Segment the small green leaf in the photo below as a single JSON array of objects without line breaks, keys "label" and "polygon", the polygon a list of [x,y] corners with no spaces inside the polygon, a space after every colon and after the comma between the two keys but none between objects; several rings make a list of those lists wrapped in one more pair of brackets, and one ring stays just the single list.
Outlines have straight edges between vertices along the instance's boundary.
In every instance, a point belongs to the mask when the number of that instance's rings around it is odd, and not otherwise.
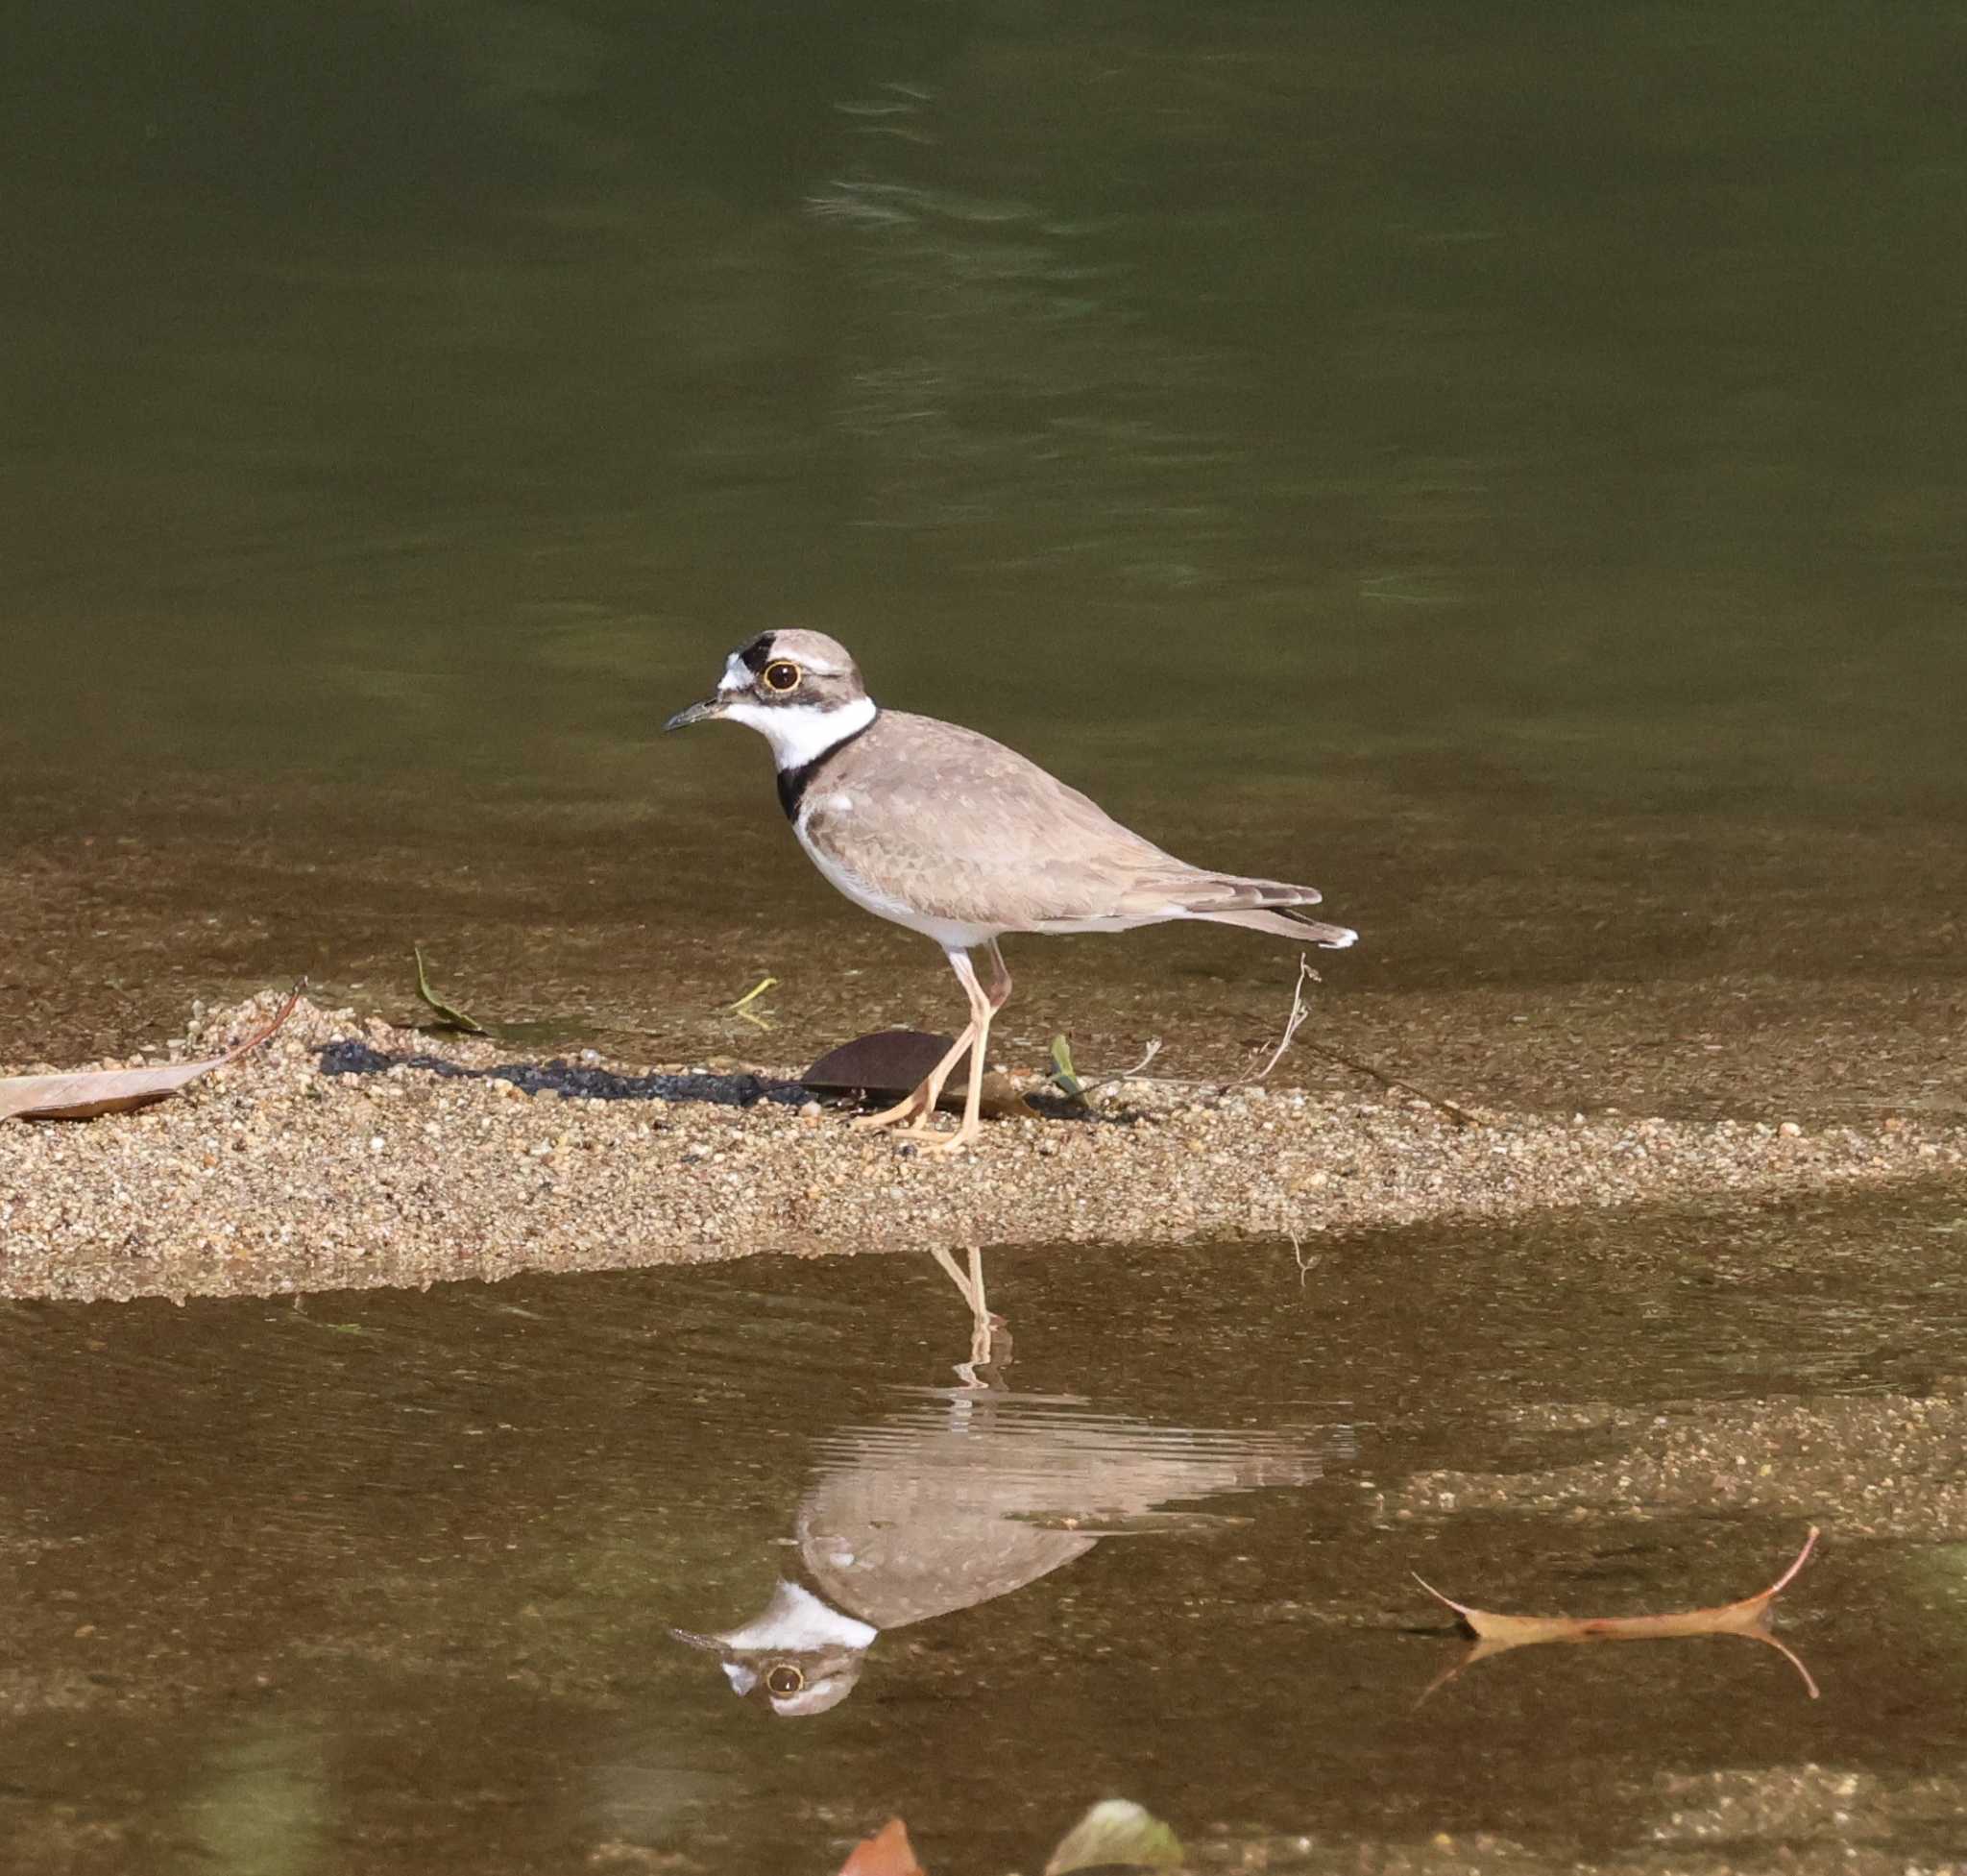
[{"label": "small green leaf", "polygon": [[483,1027],[468,1014],[439,998],[430,987],[421,945],[413,945],[417,978],[417,991],[421,1000],[434,1011],[440,1020],[436,1027],[447,1027],[471,1035],[482,1035],[487,1034]]},{"label": "small green leaf", "polygon": [[1047,1078],[1069,1098],[1084,1103],[1084,1084],[1078,1076],[1073,1062],[1068,1037],[1061,1034],[1055,1036],[1051,1044],[1050,1053],[1055,1071]]},{"label": "small green leaf", "polygon": [[1101,1868],[1178,1870],[1183,1866],[1183,1852],[1173,1830],[1131,1800],[1111,1799],[1093,1806],[1058,1845],[1046,1866],[1044,1876],[1068,1876],[1068,1872]]}]

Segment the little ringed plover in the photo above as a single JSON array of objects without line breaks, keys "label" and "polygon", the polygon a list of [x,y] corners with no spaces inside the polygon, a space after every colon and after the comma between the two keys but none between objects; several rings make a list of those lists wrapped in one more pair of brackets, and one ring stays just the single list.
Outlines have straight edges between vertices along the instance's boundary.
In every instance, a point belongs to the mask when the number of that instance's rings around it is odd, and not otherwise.
[{"label": "little ringed plover", "polygon": [[[804,629],[763,632],[731,655],[716,693],[671,717],[666,730],[722,717],[758,730],[772,746],[781,804],[801,845],[825,878],[855,904],[930,938],[942,947],[967,996],[971,1019],[942,1060],[905,1101],[856,1124],[891,1127],[942,1152],[961,1148],[977,1136],[987,1032],[1012,987],[998,943],[1007,933],[1110,932],[1177,919],[1237,925],[1329,948],[1350,946],[1356,933],[1297,914],[1322,897],[1315,888],[1200,869],[1180,861],[1112,819],[1097,804],[1017,753],[982,734],[927,717],[877,708],[846,648],[831,637]],[[930,1126],[944,1083],[967,1049],[970,1059],[965,1114],[954,1134]],[[988,988],[981,984],[970,953],[982,949],[992,966]]]}]

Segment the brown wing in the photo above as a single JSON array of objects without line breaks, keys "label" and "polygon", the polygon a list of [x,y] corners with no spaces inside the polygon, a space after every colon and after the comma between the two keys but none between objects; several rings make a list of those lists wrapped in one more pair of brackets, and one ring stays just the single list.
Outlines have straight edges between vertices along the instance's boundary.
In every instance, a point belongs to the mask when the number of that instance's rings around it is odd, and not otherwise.
[{"label": "brown wing", "polygon": [[[986,737],[935,719],[886,711],[870,730],[843,752],[811,787],[807,832],[868,886],[932,916],[989,925],[1110,915],[1129,885],[1149,868],[1179,868],[1181,864],[1113,820],[1097,804],[1018,754]],[[831,805],[844,795],[851,807]]]},{"label": "brown wing", "polygon": [[1313,888],[1207,873],[1187,865],[1114,820],[1092,800],[1015,752],[974,731],[907,713],[886,712],[812,785],[808,834],[873,890],[935,917],[1013,929],[1085,919],[1154,919],[1318,901]]}]

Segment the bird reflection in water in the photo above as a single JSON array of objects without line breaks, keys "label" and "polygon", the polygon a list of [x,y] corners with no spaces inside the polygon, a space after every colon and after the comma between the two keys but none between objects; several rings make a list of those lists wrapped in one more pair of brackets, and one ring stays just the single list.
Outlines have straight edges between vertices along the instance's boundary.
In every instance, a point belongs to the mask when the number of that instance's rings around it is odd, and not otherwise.
[{"label": "bird reflection in water", "polygon": [[980,1260],[973,1252],[967,1277],[943,1258],[972,1312],[971,1359],[957,1366],[961,1385],[935,1391],[874,1424],[841,1428],[818,1440],[815,1473],[792,1518],[795,1555],[761,1613],[719,1634],[674,1629],[677,1639],[715,1654],[739,1695],[757,1695],[783,1718],[822,1714],[848,1698],[882,1633],[983,1604],[1037,1581],[1115,1535],[1202,1529],[1219,1521],[1191,1507],[1199,1500],[1266,1487],[1304,1485],[1320,1475],[1324,1458],[1350,1446],[1341,1428],[1246,1431],[1170,1426],[1098,1412],[1075,1398],[1018,1394],[1004,1379],[1010,1354],[1004,1324],[986,1308]]}]

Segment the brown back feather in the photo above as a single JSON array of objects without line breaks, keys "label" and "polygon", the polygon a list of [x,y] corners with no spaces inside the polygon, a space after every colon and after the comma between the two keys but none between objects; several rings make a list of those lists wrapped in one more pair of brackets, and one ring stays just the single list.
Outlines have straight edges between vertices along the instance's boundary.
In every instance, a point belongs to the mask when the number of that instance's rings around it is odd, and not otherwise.
[{"label": "brown back feather", "polygon": [[1088,797],[991,738],[935,719],[885,711],[866,733],[830,761],[808,795],[807,836],[877,893],[898,899],[932,916],[1010,929],[1081,918],[1214,917],[1226,922],[1257,922],[1241,914],[1319,902],[1319,891],[1309,887],[1202,871],[1187,865],[1116,821]]}]

